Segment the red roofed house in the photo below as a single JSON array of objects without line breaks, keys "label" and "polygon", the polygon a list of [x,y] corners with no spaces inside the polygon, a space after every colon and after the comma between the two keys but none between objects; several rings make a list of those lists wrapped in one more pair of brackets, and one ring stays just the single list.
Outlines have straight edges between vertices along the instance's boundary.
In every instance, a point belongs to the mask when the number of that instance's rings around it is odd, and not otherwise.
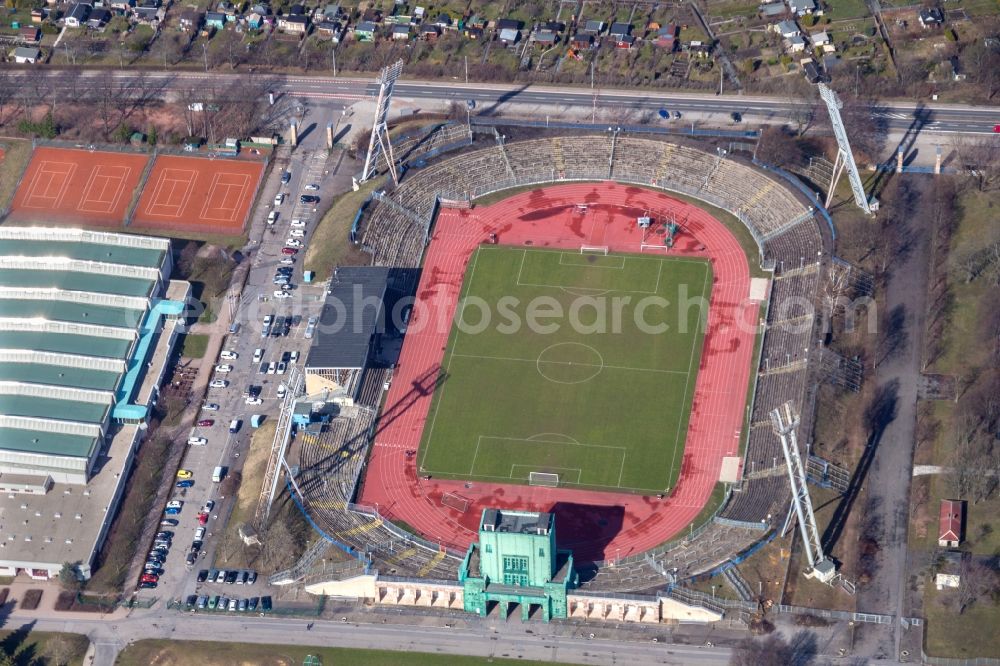
[{"label": "red roofed house", "polygon": [[960,500],[942,500],[940,505],[939,534],[938,542],[940,547],[958,547],[961,540],[964,507],[964,503]]}]

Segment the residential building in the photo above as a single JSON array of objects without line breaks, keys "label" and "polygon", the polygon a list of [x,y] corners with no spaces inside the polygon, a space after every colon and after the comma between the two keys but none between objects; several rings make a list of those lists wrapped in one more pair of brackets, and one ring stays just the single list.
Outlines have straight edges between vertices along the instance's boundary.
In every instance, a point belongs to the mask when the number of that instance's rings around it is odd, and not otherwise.
[{"label": "residential building", "polygon": [[278,18],[278,28],[286,33],[297,34],[306,34],[308,27],[308,18],[300,14],[292,14]]},{"label": "residential building", "polygon": [[19,36],[21,40],[29,44],[33,44],[39,42],[41,38],[41,30],[35,26],[22,26],[19,31]]},{"label": "residential building", "polygon": [[410,35],[410,25],[394,25],[391,34],[393,40],[404,41],[408,40]]},{"label": "residential building", "polygon": [[632,25],[625,23],[617,22],[612,24],[608,32],[609,35],[612,40],[618,41],[626,37],[631,35]]},{"label": "residential building", "polygon": [[374,41],[377,27],[372,21],[362,21],[354,26],[354,36],[357,41],[362,42],[369,42]]},{"label": "residential building", "polygon": [[817,6],[815,0],[787,0],[789,9],[791,12],[797,16],[803,16],[815,13],[817,9]]},{"label": "residential building", "polygon": [[764,4],[759,7],[759,12],[762,17],[766,19],[773,19],[784,15],[789,10],[783,2],[772,2],[770,3]]},{"label": "residential building", "polygon": [[956,589],[960,587],[962,570],[963,556],[961,552],[952,551],[940,554],[938,564],[938,570],[935,576],[935,587],[939,592],[945,588]]},{"label": "residential building", "polygon": [[16,63],[21,64],[35,64],[41,60],[41,51],[36,47],[18,47],[14,49],[14,58]]},{"label": "residential building", "polygon": [[653,44],[658,47],[667,49],[669,51],[673,51],[676,47],[676,40],[678,33],[678,29],[676,25],[672,23],[658,29],[653,40]]},{"label": "residential building", "polygon": [[785,20],[776,24],[772,24],[768,27],[786,39],[800,34],[800,30],[795,22],[791,20]]},{"label": "residential building", "polygon": [[595,37],[599,36],[604,30],[605,24],[599,20],[587,20],[584,24],[583,29],[579,31],[580,33],[589,34]]},{"label": "residential building", "polygon": [[77,3],[72,5],[67,13],[64,23],[66,27],[77,28],[85,24],[91,11],[90,5],[81,3]]},{"label": "residential building", "polygon": [[962,529],[964,518],[964,502],[960,500],[942,500],[939,509],[939,530],[938,543],[940,547],[957,548],[962,540]]},{"label": "residential building", "polygon": [[227,21],[226,15],[219,12],[207,12],[205,15],[205,26],[208,28],[213,28],[219,30],[221,30],[225,28]]},{"label": "residential building", "polygon": [[520,31],[515,29],[507,28],[499,30],[499,40],[506,45],[516,44],[520,38]]},{"label": "residential building", "polygon": [[918,15],[918,19],[923,29],[935,27],[939,27],[943,24],[944,18],[942,11],[936,7],[927,8],[921,9]]},{"label": "residential building", "polygon": [[111,12],[106,9],[100,8],[95,8],[88,17],[86,24],[89,28],[96,29],[103,29],[107,23],[111,20]]}]

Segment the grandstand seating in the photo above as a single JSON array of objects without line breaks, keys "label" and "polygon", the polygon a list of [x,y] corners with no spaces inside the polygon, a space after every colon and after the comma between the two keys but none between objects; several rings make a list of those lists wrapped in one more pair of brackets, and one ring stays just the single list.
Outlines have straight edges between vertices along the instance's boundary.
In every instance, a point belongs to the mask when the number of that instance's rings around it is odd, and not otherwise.
[{"label": "grandstand seating", "polygon": [[777,322],[793,320],[806,315],[813,314],[815,305],[812,296],[817,292],[819,285],[819,274],[817,270],[810,270],[806,272],[801,272],[778,278],[773,281],[771,287],[771,302],[773,306],[768,309],[767,320],[769,325]]},{"label": "grandstand seating", "polygon": [[789,400],[800,404],[804,393],[807,373],[805,365],[800,368],[786,372],[777,372],[761,376],[758,381],[753,407],[752,422],[769,422],[769,413]]},{"label": "grandstand seating", "polygon": [[764,335],[764,341],[761,354],[761,370],[766,373],[772,373],[776,370],[806,360],[810,348],[813,341],[813,316],[810,315],[768,327]]},{"label": "grandstand seating", "polygon": [[747,522],[758,522],[764,520],[770,515],[772,523],[784,520],[787,509],[787,502],[790,496],[790,491],[787,477],[783,475],[776,475],[744,480],[738,493],[740,502],[731,502],[722,513],[722,518]]}]

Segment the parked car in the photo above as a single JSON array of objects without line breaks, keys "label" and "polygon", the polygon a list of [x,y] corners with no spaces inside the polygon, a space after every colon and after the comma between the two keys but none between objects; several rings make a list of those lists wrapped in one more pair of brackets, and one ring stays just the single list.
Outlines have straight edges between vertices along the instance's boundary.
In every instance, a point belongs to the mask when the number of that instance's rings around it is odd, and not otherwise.
[{"label": "parked car", "polygon": [[266,220],[266,224],[270,226],[271,225],[275,224],[278,219],[279,215],[278,211],[271,211],[268,215]]},{"label": "parked car", "polygon": [[275,206],[278,206],[282,204],[284,199],[284,194],[282,193],[278,193],[274,198],[273,202]]},{"label": "parked car", "polygon": [[233,366],[229,364],[220,364],[215,367],[215,371],[219,373],[228,373],[233,370]]},{"label": "parked car", "polygon": [[302,246],[302,242],[298,239],[294,238],[287,238],[285,245],[292,248],[299,248]]},{"label": "parked car", "polygon": [[175,519],[167,518],[161,520],[160,525],[163,526],[176,527],[179,523],[179,521]]},{"label": "parked car", "polygon": [[179,469],[176,474],[176,477],[180,479],[189,479],[193,477],[193,473],[189,470],[183,469]]},{"label": "parked car", "polygon": [[196,529],[194,537],[195,541],[203,541],[206,531],[206,527],[200,527]]},{"label": "parked car", "polygon": [[209,609],[216,609],[218,605],[220,599],[219,595],[214,595],[216,596],[211,597],[208,604]]},{"label": "parked car", "polygon": [[203,595],[203,596],[198,597],[197,604],[197,608],[202,610],[207,608],[208,604],[208,597]]},{"label": "parked car", "polygon": [[257,577],[257,572],[252,570],[248,572],[247,585],[252,585],[256,583]]},{"label": "parked car", "polygon": [[172,508],[181,509],[183,505],[183,502],[179,500],[172,500],[168,502],[167,507],[168,509]]},{"label": "parked car", "polygon": [[299,359],[301,353],[297,350],[295,350],[291,352],[289,360],[290,363],[297,363]]},{"label": "parked car", "polygon": [[140,580],[143,582],[158,582],[158,576],[154,574],[143,574]]},{"label": "parked car", "polygon": [[264,351],[261,347],[254,350],[253,359],[253,363],[259,363],[262,359]]},{"label": "parked car", "polygon": [[238,602],[235,598],[229,600],[228,606],[227,610],[233,612],[231,611],[236,611],[238,607]]},{"label": "parked car", "polygon": [[259,602],[259,597],[253,597],[248,599],[248,611],[255,611]]},{"label": "parked car", "polygon": [[214,508],[215,504],[214,500],[211,499],[206,501],[202,508],[202,512],[210,512]]},{"label": "parked car", "polygon": [[188,567],[192,567],[197,560],[198,550],[200,550],[200,543],[197,550],[196,548],[188,553],[185,559],[185,562]]},{"label": "parked car", "polygon": [[197,426],[202,427],[210,427],[214,425],[214,419],[202,419],[197,422]]},{"label": "parked car", "polygon": [[275,374],[276,368],[277,366],[276,362],[272,361],[270,362],[269,362],[266,374]]},{"label": "parked car", "polygon": [[169,539],[173,537],[174,536],[173,532],[169,531],[161,531],[156,533],[156,538],[164,538]]},{"label": "parked car", "polygon": [[230,350],[225,350],[220,353],[220,358],[227,360],[234,360],[238,359],[238,353]]},{"label": "parked car", "polygon": [[159,583],[156,582],[148,581],[146,582],[142,582],[138,585],[140,589],[155,589]]},{"label": "parked car", "polygon": [[281,183],[283,184],[287,184],[289,183],[291,178],[291,173],[287,170],[282,173],[281,179]]},{"label": "parked car", "polygon": [[197,519],[200,525],[206,525],[209,517],[209,513],[203,512],[198,514]]},{"label": "parked car", "polygon": [[303,204],[317,203],[321,200],[318,196],[312,195],[301,195],[299,199],[300,203]]},{"label": "parked car", "polygon": [[235,571],[228,571],[225,577],[224,582],[226,584],[235,584],[238,577],[238,572],[234,570]]},{"label": "parked car", "polygon": [[193,446],[203,446],[207,444],[207,439],[203,437],[192,436],[194,437],[188,437],[187,444]]},{"label": "parked car", "polygon": [[224,388],[228,387],[229,383],[227,380],[219,379],[214,379],[210,384],[210,388]]},{"label": "parked car", "polygon": [[291,298],[292,294],[286,291],[278,290],[273,291],[273,298],[278,299],[284,299]]},{"label": "parked car", "polygon": [[294,238],[305,238],[305,231],[301,229],[290,229],[289,235]]},{"label": "parked car", "polygon": [[220,583],[224,582],[225,577],[227,574],[227,570],[219,570],[215,578],[214,583]]},{"label": "parked car", "polygon": [[219,406],[217,403],[207,402],[202,405],[202,409],[206,411],[219,411]]},{"label": "parked car", "polygon": [[306,185],[304,189],[307,191],[315,191],[319,190],[319,185],[314,183],[312,184]]},{"label": "parked car", "polygon": [[261,607],[264,612],[272,610],[272,600],[270,596],[265,596],[261,598]]},{"label": "parked car", "polygon": [[208,570],[200,570],[198,574],[196,579],[198,583],[206,582],[208,578],[209,572]]},{"label": "parked car", "polygon": [[247,610],[248,606],[248,600],[246,599],[241,599],[239,602],[238,607],[238,611],[243,612]]},{"label": "parked car", "polygon": [[189,479],[187,480],[178,481],[175,485],[178,488],[189,488],[194,486],[194,481]]},{"label": "parked car", "polygon": [[282,265],[286,266],[290,266],[294,265],[295,261],[293,257],[284,257],[278,262]]},{"label": "parked car", "polygon": [[277,366],[276,373],[276,374],[280,375],[285,373],[286,368],[286,364],[283,362],[279,362]]},{"label": "parked car", "polygon": [[292,219],[290,226],[294,228],[302,228],[306,226],[306,221],[299,219]]},{"label": "parked car", "polygon": [[282,255],[287,255],[289,256],[297,254],[298,250],[293,247],[284,247],[281,251]]}]

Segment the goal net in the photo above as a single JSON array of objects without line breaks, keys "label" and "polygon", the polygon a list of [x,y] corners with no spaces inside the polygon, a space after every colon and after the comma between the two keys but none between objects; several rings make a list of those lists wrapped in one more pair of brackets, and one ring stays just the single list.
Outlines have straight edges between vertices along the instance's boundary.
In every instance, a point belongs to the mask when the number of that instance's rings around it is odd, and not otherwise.
[{"label": "goal net", "polygon": [[582,254],[597,254],[608,255],[609,250],[608,246],[599,246],[581,245],[580,252]]},{"label": "goal net", "polygon": [[536,472],[529,472],[529,485],[549,487],[558,487],[559,483],[559,474],[554,473]]},{"label": "goal net", "polygon": [[442,495],[441,501],[442,505],[449,507],[458,511],[464,513],[468,510],[470,502],[469,500],[453,493],[446,493]]}]

